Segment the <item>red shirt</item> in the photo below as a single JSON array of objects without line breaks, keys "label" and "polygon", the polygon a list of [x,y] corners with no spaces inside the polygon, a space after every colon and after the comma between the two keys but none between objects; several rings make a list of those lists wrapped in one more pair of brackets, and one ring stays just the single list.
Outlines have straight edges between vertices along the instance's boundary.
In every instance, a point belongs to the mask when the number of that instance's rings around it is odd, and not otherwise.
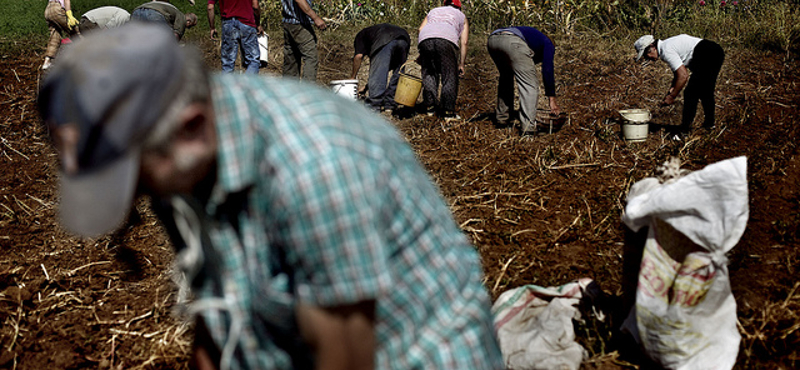
[{"label": "red shirt", "polygon": [[219,3],[220,14],[223,19],[234,18],[238,19],[242,23],[252,27],[257,27],[251,0],[208,0],[208,4],[212,5]]}]

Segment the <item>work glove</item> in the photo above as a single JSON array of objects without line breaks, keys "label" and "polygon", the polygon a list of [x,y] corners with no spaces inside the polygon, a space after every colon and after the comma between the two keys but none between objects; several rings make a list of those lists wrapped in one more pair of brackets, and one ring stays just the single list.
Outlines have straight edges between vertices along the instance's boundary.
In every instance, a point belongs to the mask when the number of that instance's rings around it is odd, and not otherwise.
[{"label": "work glove", "polygon": [[70,29],[72,29],[78,26],[79,22],[73,15],[72,10],[67,10],[66,13],[67,19],[67,23]]}]

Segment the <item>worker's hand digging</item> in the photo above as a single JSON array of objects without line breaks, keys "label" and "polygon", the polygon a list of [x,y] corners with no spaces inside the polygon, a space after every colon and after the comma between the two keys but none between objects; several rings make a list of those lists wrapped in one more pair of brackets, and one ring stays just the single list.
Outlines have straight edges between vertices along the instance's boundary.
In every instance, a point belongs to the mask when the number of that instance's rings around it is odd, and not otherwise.
[{"label": "worker's hand digging", "polygon": [[557,117],[561,114],[561,110],[555,98],[556,97],[549,97],[549,99],[550,113],[552,117]]},{"label": "worker's hand digging", "polygon": [[675,100],[675,98],[673,95],[669,94],[665,96],[665,97],[661,104],[663,106],[671,105],[674,104]]}]

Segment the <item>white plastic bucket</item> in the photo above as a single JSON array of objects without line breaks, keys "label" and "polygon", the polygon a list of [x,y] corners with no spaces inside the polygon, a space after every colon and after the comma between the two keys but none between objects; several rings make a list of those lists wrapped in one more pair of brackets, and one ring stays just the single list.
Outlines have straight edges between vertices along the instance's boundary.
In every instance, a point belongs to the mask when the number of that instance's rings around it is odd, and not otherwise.
[{"label": "white plastic bucket", "polygon": [[330,82],[330,86],[333,91],[338,94],[356,100],[357,96],[358,80],[356,79],[350,79],[346,80],[335,80]]},{"label": "white plastic bucket", "polygon": [[646,140],[649,130],[649,126],[647,122],[633,122],[627,121],[622,124],[622,129],[623,137],[629,142],[642,142]]},{"label": "white plastic bucket", "polygon": [[650,122],[650,114],[649,110],[643,109],[628,109],[626,110],[620,110],[619,112],[623,118],[627,121],[636,122]]},{"label": "white plastic bucket", "polygon": [[645,109],[630,109],[628,110],[620,110],[619,112],[623,119],[622,126],[622,133],[624,138],[629,142],[642,142],[646,140],[649,130],[650,112]]},{"label": "white plastic bucket", "polygon": [[257,37],[257,41],[259,46],[260,56],[260,61],[264,64],[268,64],[268,54],[269,52],[268,47],[268,43],[269,37],[266,33]]}]

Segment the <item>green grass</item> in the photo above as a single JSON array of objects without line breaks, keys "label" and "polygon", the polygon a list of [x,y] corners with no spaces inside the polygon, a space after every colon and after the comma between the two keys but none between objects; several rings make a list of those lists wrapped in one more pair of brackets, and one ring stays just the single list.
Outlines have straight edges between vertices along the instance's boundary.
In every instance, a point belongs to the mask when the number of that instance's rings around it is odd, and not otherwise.
[{"label": "green grass", "polygon": [[[38,35],[45,36],[48,31],[47,23],[44,18],[44,11],[47,5],[47,1],[41,0],[34,1],[28,0],[0,0],[0,34],[5,39],[14,38],[18,39]],[[73,0],[71,3],[74,16],[79,19],[81,15],[85,12],[98,7],[111,5],[120,7],[130,12],[136,7],[146,2],[146,0]],[[186,0],[175,0],[171,2],[184,12],[193,12],[198,14],[200,25],[208,29],[206,13],[206,1],[199,0],[194,7]]]}]

